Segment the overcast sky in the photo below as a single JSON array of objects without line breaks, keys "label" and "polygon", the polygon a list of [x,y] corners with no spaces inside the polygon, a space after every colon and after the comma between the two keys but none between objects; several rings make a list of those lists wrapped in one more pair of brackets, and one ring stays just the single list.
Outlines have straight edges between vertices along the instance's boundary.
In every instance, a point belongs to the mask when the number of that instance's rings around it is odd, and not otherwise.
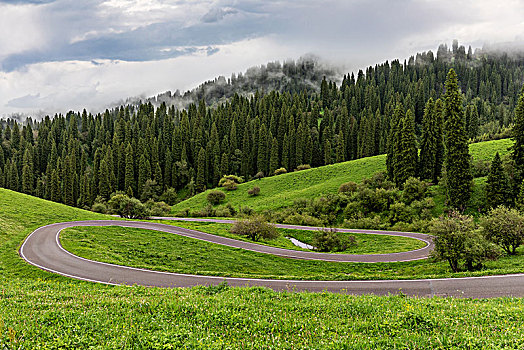
[{"label": "overcast sky", "polygon": [[127,97],[142,95],[149,96],[168,90],[186,90],[214,77],[243,71],[248,67],[276,60],[295,58],[312,53],[334,64],[341,65],[348,71],[396,58],[403,59],[417,52],[430,49],[435,52],[440,43],[450,44],[454,38],[466,46],[481,47],[484,43],[524,42],[524,1],[450,0],[343,0],[339,1],[279,0],[272,1],[192,0],[0,0],[0,116],[10,113],[64,112],[71,109],[78,110],[84,107],[95,110]]}]

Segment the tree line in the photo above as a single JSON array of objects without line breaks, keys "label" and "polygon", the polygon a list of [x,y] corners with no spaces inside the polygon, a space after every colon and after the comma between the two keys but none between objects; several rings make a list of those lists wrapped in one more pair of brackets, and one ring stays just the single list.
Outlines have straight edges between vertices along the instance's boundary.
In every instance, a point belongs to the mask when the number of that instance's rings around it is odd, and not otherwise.
[{"label": "tree line", "polygon": [[[10,119],[1,122],[0,141],[0,186],[79,207],[91,207],[97,197],[108,200],[112,192],[121,191],[144,201],[161,197],[170,202],[216,186],[223,175],[232,174],[249,179],[258,174],[269,176],[282,167],[290,171],[306,163],[314,167],[388,152],[388,173],[399,185],[414,173],[425,179],[438,180],[444,161],[444,149],[451,150],[453,145],[442,145],[445,140],[453,140],[453,135],[439,139],[445,130],[461,130],[458,153],[464,152],[463,143],[475,137],[492,122],[500,128],[513,123],[515,107],[523,74],[524,60],[485,54],[462,54],[462,47],[439,51],[436,58],[431,52],[420,54],[402,64],[398,61],[388,62],[345,77],[340,85],[323,79],[318,93],[258,92],[250,96],[235,95],[225,102],[210,108],[203,100],[182,110],[162,103],[157,109],[149,102],[137,106],[125,105],[94,115],[84,111],[46,117],[39,121],[29,119],[22,124]],[[443,84],[451,66],[459,73],[461,80],[455,79],[453,90],[456,110],[448,111],[445,102],[449,90]],[[460,123],[445,129],[445,123]],[[452,169],[451,163],[445,167],[448,175]],[[455,121],[451,115],[464,116]],[[417,148],[422,148],[418,161]],[[457,196],[464,191],[457,189]]]}]

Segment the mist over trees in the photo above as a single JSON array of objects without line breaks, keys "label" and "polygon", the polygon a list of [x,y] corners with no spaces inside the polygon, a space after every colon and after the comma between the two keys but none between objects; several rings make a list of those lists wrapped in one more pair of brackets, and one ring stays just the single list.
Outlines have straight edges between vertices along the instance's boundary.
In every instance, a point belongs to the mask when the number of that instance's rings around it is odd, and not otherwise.
[{"label": "mist over trees", "polygon": [[[291,171],[305,164],[315,167],[388,152],[388,173],[392,180],[401,184],[409,177],[416,176],[437,182],[445,165],[444,140],[448,102],[444,83],[451,67],[457,74],[455,94],[463,114],[458,116],[464,130],[461,142],[508,136],[513,121],[520,121],[520,107],[514,112],[524,78],[524,59],[501,54],[472,53],[455,44],[451,50],[442,45],[435,56],[431,51],[418,54],[403,63],[395,60],[344,76],[340,85],[319,75],[320,70],[306,62],[283,65],[269,64],[252,78],[238,77],[224,84],[224,91],[209,89],[222,84],[203,84],[202,95],[194,91],[196,102],[181,110],[163,100],[156,108],[151,101],[136,105],[128,104],[94,115],[85,111],[60,114],[37,121],[30,118],[23,125],[10,119],[0,122],[0,186],[79,207],[91,207],[97,198],[106,199],[116,190],[143,200],[173,197],[174,190],[181,199],[215,186],[224,175],[238,175],[249,181],[257,175],[270,176],[277,171]],[[516,163],[520,167],[520,153],[516,152]]]}]

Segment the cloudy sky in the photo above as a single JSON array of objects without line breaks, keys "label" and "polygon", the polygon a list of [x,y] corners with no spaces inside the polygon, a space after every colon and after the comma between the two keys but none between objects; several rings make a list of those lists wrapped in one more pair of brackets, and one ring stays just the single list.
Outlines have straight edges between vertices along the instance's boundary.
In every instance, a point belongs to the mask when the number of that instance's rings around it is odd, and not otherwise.
[{"label": "cloudy sky", "polygon": [[450,43],[457,38],[461,44],[482,47],[485,43],[524,42],[524,1],[450,0],[313,0],[265,0],[261,1],[203,0],[0,0],[0,116],[12,113],[52,113],[87,107],[94,111],[126,97],[142,95],[149,96],[168,90],[186,90],[218,75],[226,76],[269,61],[297,58],[308,53],[315,54],[334,64],[343,65],[347,71],[395,58],[404,58],[419,51],[437,48],[439,43]]}]

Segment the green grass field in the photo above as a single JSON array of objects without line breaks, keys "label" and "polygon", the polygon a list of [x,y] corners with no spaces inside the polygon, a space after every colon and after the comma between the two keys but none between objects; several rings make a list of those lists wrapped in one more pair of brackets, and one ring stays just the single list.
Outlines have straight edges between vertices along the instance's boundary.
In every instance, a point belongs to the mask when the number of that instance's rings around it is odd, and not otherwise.
[{"label": "green grass field", "polygon": [[[64,248],[80,256],[94,260],[155,270],[182,273],[231,277],[239,277],[312,280],[403,279],[435,278],[477,276],[523,272],[524,260],[524,247],[519,248],[517,256],[511,257],[503,257],[496,261],[488,262],[485,269],[473,272],[452,273],[447,263],[424,260],[406,262],[369,264],[365,263],[340,263],[291,259],[234,248],[219,245],[171,234],[155,231],[130,228],[112,227],[79,227],[63,230],[61,241]],[[212,227],[207,230],[213,232]]]},{"label": "green grass field", "polygon": [[[275,210],[292,205],[294,200],[302,198],[311,199],[329,193],[336,193],[341,183],[350,181],[359,182],[363,179],[367,178],[380,171],[385,171],[386,155],[380,155],[336,164],[265,178],[244,183],[239,185],[236,191],[225,191],[226,199],[223,204],[229,203],[235,207],[248,206],[259,212],[266,210]],[[474,160],[491,160],[497,151],[502,157],[508,153],[508,148],[513,144],[510,139],[499,140],[470,144],[470,153]],[[194,211],[202,209],[208,205],[206,198],[208,190],[173,206],[171,211],[174,215],[187,209]],[[254,186],[261,187],[260,196],[250,197],[246,192]]]},{"label": "green grass field", "polygon": [[[382,235],[374,235],[359,233],[350,234],[355,237],[357,245],[350,247],[346,250],[338,253],[353,254],[380,254],[402,252],[421,248],[425,246],[425,243],[411,238]],[[246,237],[230,233],[229,230],[232,225],[228,224],[205,222],[170,221],[166,220],[161,220],[156,222],[197,230],[208,233],[235,239],[244,241],[253,242]],[[308,250],[296,246],[284,237],[292,237],[304,243],[312,245],[315,231],[296,230],[290,229],[277,229],[280,234],[277,239],[267,240],[262,239],[256,243],[260,244],[267,245],[288,249],[299,250]],[[342,238],[348,234],[339,232],[338,235]]]}]

